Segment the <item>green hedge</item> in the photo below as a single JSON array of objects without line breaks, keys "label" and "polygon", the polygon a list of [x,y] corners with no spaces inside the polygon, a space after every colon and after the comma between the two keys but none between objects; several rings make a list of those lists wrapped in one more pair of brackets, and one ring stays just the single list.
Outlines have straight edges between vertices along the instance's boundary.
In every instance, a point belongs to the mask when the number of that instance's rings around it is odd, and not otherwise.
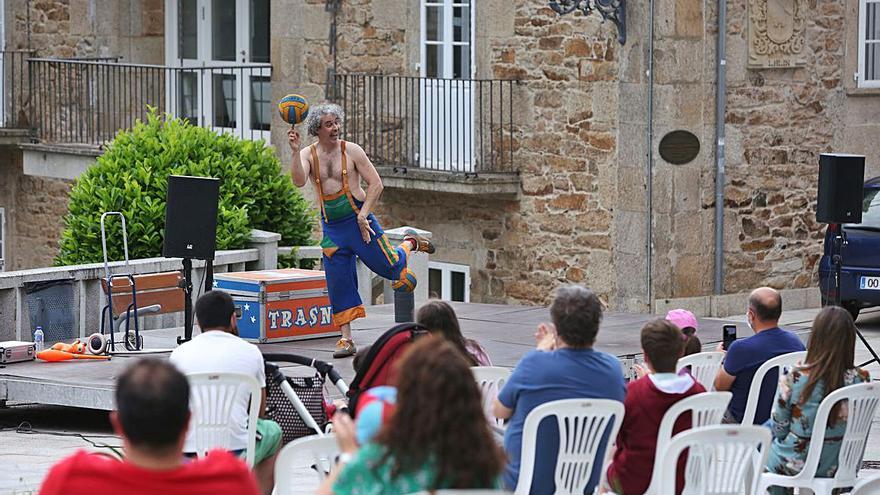
[{"label": "green hedge", "polygon": [[[56,264],[67,265],[102,261],[100,218],[105,211],[120,211],[126,217],[130,259],[162,256],[167,179],[170,174],[221,178],[217,234],[217,249],[233,249],[246,247],[252,227],[282,234],[281,245],[309,245],[316,216],[309,203],[281,170],[280,163],[272,148],[261,141],[248,141],[192,125],[181,119],[160,115],[152,108],[145,122],[138,121],[133,129],[120,132],[93,166],[79,177],[70,193],[69,207]],[[107,219],[109,260],[123,260],[121,223],[117,217]]]}]

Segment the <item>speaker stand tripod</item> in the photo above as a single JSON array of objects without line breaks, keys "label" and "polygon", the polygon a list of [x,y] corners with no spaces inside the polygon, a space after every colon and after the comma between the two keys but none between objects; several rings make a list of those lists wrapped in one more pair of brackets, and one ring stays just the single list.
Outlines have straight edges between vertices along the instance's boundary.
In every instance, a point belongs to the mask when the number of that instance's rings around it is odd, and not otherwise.
[{"label": "speaker stand tripod", "polygon": [[[179,345],[192,339],[193,327],[193,307],[192,294],[193,290],[192,277],[192,259],[188,258],[183,258],[183,279],[181,282],[181,287],[184,291],[184,336],[176,338]],[[213,289],[213,259],[207,259],[205,265],[205,293]]]},{"label": "speaker stand tripod", "polygon": [[[842,246],[847,244],[846,235],[842,225],[838,225],[838,231],[835,235],[833,240],[832,263],[834,267],[834,286],[835,290],[833,304],[837,306],[841,306],[841,282],[842,252]],[[857,335],[872,356],[872,359],[860,364],[859,367],[863,367],[874,362],[880,363],[880,358],[876,352],[869,343],[860,331],[857,325],[854,325]]]}]

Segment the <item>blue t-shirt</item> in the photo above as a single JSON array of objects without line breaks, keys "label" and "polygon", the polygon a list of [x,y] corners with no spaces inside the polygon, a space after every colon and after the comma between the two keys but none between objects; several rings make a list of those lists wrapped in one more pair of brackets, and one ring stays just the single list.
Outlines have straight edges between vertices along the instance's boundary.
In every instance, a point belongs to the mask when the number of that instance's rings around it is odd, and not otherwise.
[{"label": "blue t-shirt", "polygon": [[[517,365],[509,380],[499,393],[498,400],[506,407],[514,410],[505,432],[504,445],[509,458],[503,477],[504,485],[513,491],[516,486],[520,465],[523,425],[527,416],[537,406],[555,400],[578,398],[590,398],[624,400],[626,389],[620,362],[612,355],[591,349],[575,349],[565,348],[550,352],[533,351],[526,354]],[[550,416],[539,425],[538,437],[546,440],[538,441],[535,469],[530,493],[534,495],[555,493],[553,485],[555,462],[558,451],[558,429],[556,419]],[[598,483],[602,462],[596,462],[585,493],[591,493]],[[597,454],[603,459],[607,434]]]},{"label": "blue t-shirt", "polygon": [[[733,341],[724,359],[724,370],[735,378],[730,390],[733,395],[728,407],[730,414],[738,421],[742,420],[751,384],[755,373],[760,366],[769,359],[783,354],[806,350],[799,337],[793,333],[777,327],[762,331],[745,339]],[[774,370],[766,375],[761,386],[754,424],[763,424],[769,417],[778,379],[778,370]]]}]

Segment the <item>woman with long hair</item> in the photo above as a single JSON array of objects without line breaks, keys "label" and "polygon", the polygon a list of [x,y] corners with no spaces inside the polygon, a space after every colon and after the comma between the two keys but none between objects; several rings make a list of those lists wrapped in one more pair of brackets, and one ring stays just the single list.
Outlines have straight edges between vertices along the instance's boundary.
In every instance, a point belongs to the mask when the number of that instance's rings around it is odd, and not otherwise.
[{"label": "woman with long hair", "polygon": [[422,305],[417,312],[416,321],[428,328],[431,333],[439,336],[451,343],[463,353],[471,366],[492,366],[491,362],[485,350],[474,340],[465,338],[462,334],[456,313],[452,307],[445,301],[433,299]]},{"label": "woman with long hair", "polygon": [[[769,453],[767,468],[769,472],[786,475],[795,475],[801,471],[809,448],[822,448],[817,473],[818,477],[833,477],[836,471],[841,440],[846,428],[847,410],[843,402],[838,402],[830,411],[824,444],[820,446],[810,446],[813,425],[820,403],[828,394],[841,387],[869,381],[869,373],[854,365],[854,352],[856,329],[851,316],[844,308],[830,305],[821,310],[814,320],[804,363],[799,363],[780,378],[779,387],[772,411],[770,425],[773,432],[773,439]],[[790,493],[788,489],[773,486],[770,492],[775,494]]]},{"label": "woman with long hair", "polygon": [[429,336],[418,340],[400,360],[397,378],[397,404],[393,412],[374,439],[365,445],[358,447],[354,435],[354,426],[347,414],[334,415],[334,427],[341,451],[340,465],[319,488],[318,494],[352,495],[371,494],[397,495],[427,490],[493,488],[500,486],[500,474],[504,465],[503,453],[494,440],[481,405],[481,394],[467,362],[459,350],[452,344],[436,337]]}]

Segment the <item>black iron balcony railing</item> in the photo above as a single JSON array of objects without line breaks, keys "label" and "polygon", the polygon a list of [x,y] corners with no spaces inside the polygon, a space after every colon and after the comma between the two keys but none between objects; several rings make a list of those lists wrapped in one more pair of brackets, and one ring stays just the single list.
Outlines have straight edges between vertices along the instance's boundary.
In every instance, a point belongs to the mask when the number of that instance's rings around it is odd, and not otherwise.
[{"label": "black iron balcony railing", "polygon": [[27,61],[32,87],[29,107],[30,123],[40,141],[54,143],[102,144],[112,140],[119,130],[132,127],[138,119],[145,119],[150,107],[187,119],[193,124],[251,139],[267,138],[271,116],[271,66],[266,64],[178,67],[118,63],[106,60],[50,59],[33,58]]},{"label": "black iron balcony railing", "polygon": [[448,79],[384,75],[338,74],[330,98],[342,106],[346,113],[344,132],[347,138],[361,145],[376,164],[466,174],[515,172],[513,156],[517,146],[513,107],[518,83],[513,80],[481,79]]},{"label": "black iron balcony railing", "polygon": [[30,82],[27,67],[27,59],[33,55],[33,50],[2,50],[0,54],[0,73],[2,73],[0,97],[0,108],[2,108],[2,127],[24,129],[29,128],[27,110]]}]

